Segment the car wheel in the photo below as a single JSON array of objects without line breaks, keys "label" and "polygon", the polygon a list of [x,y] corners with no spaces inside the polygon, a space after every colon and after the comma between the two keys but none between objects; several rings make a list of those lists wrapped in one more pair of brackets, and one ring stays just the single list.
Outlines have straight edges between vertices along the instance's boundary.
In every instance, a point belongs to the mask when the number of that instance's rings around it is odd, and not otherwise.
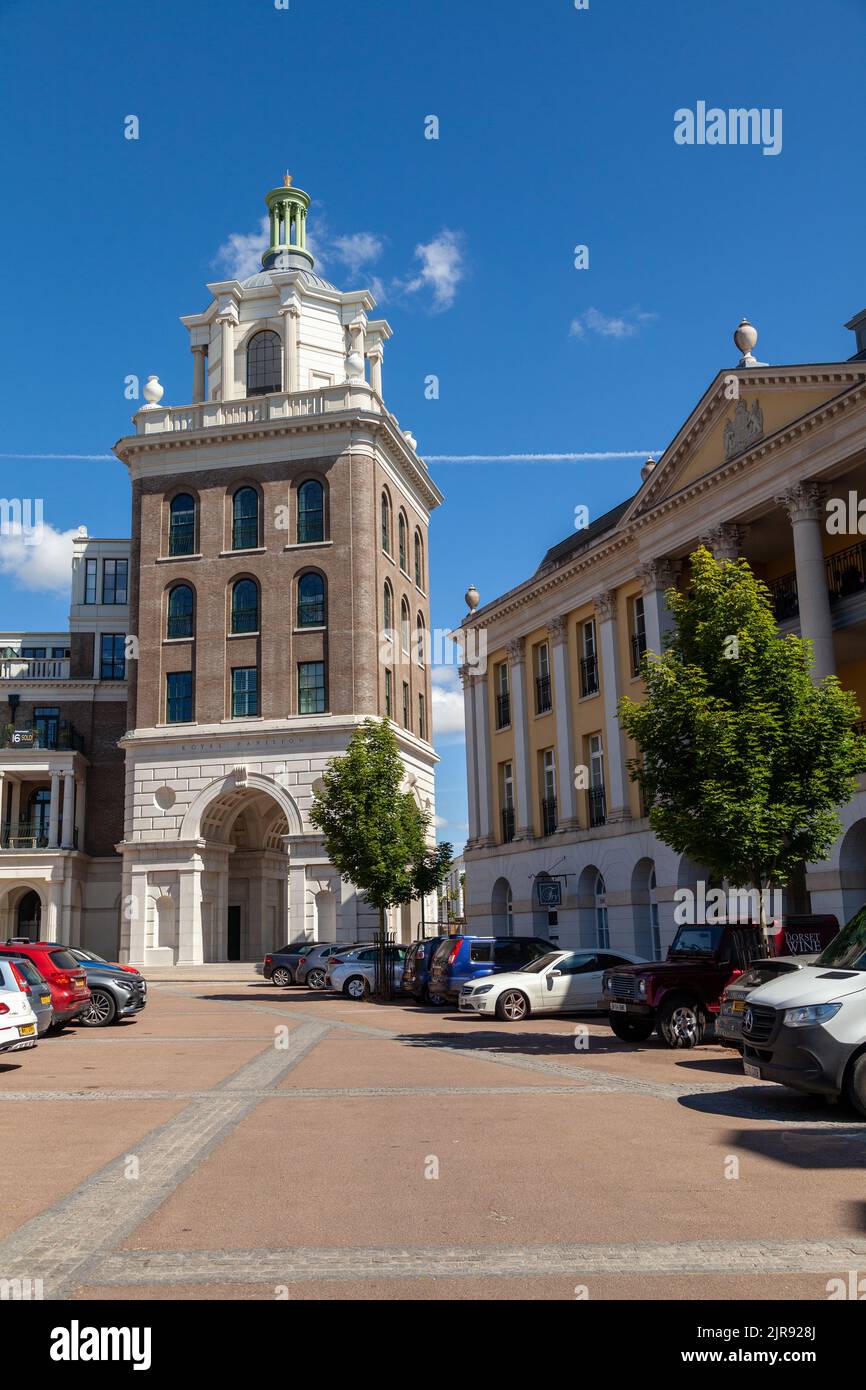
[{"label": "car wheel", "polygon": [[845,1081],[845,1097],[853,1107],[862,1117],[866,1118],[866,1053],[861,1053],[853,1062],[848,1069]]},{"label": "car wheel", "polygon": [[274,969],[272,976],[272,982],[279,987],[283,988],[292,984],[293,978],[291,970],[286,967],[281,966]]},{"label": "car wheel", "polygon": [[325,971],[319,967],[309,970],[305,978],[307,986],[315,990],[319,990],[324,989],[326,981]]},{"label": "car wheel", "polygon": [[355,976],[349,978],[345,983],[342,991],[343,995],[355,1001],[359,1001],[365,999],[369,992],[369,985],[366,979],[362,976]]},{"label": "car wheel", "polygon": [[706,1016],[698,1002],[684,998],[670,1000],[663,1005],[658,1019],[658,1033],[668,1048],[693,1048],[700,1044],[706,1031]]},{"label": "car wheel", "polygon": [[98,989],[92,989],[90,1003],[86,1011],[79,1015],[79,1021],[83,1024],[90,1027],[104,1027],[114,1022],[117,1014],[117,1007],[114,998],[107,990]]},{"label": "car wheel", "polygon": [[525,995],[519,990],[506,990],[497,999],[495,1012],[497,1018],[503,1021],[520,1021],[529,1015],[529,1002]]},{"label": "car wheel", "polygon": [[612,1032],[621,1040],[632,1042],[642,1042],[649,1038],[655,1026],[655,1019],[638,1019],[626,1017],[615,1013],[609,1016],[609,1022]]},{"label": "car wheel", "polygon": [[444,1005],[448,1002],[445,995],[441,995],[436,992],[431,990],[429,984],[426,984],[421,994],[421,1002],[425,1005],[436,1007]]}]

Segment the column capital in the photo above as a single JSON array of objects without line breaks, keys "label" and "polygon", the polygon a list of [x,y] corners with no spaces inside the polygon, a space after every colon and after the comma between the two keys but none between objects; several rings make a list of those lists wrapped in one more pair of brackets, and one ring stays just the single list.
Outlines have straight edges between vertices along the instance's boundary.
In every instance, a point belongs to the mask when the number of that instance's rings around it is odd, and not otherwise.
[{"label": "column capital", "polygon": [[681,568],[681,562],[663,557],[659,557],[646,562],[639,566],[638,572],[642,587],[645,593],[675,587],[677,578]]},{"label": "column capital", "polygon": [[598,616],[603,623],[609,621],[616,617],[617,601],[616,590],[610,589],[601,592],[595,596],[594,603]]},{"label": "column capital", "polygon": [[475,667],[467,664],[463,664],[458,667],[458,675],[464,689],[472,687],[483,679],[484,674]]},{"label": "column capital", "polygon": [[526,656],[525,647],[525,639],[521,637],[511,640],[507,645],[507,651],[509,662],[512,666],[524,665]]},{"label": "column capital", "polygon": [[721,561],[725,560],[730,561],[736,560],[742,552],[742,548],[749,527],[735,523],[722,523],[702,533],[699,537],[700,543],[710,549],[717,560]]},{"label": "column capital", "polygon": [[567,640],[568,630],[568,621],[566,615],[559,615],[550,620],[548,624],[548,630],[552,641],[555,646],[561,645]]},{"label": "column capital", "polygon": [[779,494],[774,500],[785,509],[792,523],[804,520],[820,520],[824,517],[826,499],[829,494],[829,488],[821,482],[808,480],[799,483]]}]

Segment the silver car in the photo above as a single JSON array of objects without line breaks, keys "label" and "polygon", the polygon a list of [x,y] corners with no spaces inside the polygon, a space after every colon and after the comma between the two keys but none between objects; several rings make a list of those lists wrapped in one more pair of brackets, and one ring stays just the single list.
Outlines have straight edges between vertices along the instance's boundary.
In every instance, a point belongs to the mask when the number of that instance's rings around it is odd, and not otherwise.
[{"label": "silver car", "polygon": [[[365,999],[374,987],[376,967],[377,947],[373,945],[356,948],[333,957],[328,964],[325,987],[341,993],[346,997],[357,1001]],[[391,963],[391,977],[392,987],[395,991],[402,988],[403,967],[407,947],[390,945],[388,951]]]},{"label": "silver car", "polygon": [[49,985],[37,967],[29,958],[22,956],[8,956],[4,958],[14,964],[27,983],[29,1001],[37,1020],[37,1036],[43,1037],[52,1024],[54,1016]]},{"label": "silver car", "polygon": [[304,984],[313,989],[320,990],[325,988],[328,961],[333,956],[346,953],[354,949],[344,943],[319,943],[311,946],[309,953],[300,957],[295,969],[295,983],[299,985]]}]

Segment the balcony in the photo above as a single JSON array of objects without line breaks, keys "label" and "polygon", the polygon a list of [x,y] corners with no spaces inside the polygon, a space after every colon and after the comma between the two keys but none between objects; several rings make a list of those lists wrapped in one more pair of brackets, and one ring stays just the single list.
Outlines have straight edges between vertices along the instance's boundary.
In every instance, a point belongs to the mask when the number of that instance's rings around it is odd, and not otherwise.
[{"label": "balcony", "polygon": [[[15,852],[16,851],[38,850],[47,848],[49,844],[48,823],[31,822],[7,823],[0,831],[0,850]],[[72,831],[72,846],[77,849],[78,841],[77,828]]]},{"label": "balcony", "polygon": [[542,820],[542,831],[544,836],[549,836],[555,833],[557,828],[557,804],[555,796],[543,799],[541,804]]},{"label": "balcony", "polygon": [[590,828],[596,828],[602,826],[606,823],[606,806],[605,789],[602,785],[587,789],[587,807],[588,823]]},{"label": "balcony", "polygon": [[70,675],[70,658],[39,658],[5,657],[0,660],[0,680],[41,681],[68,680]]},{"label": "balcony", "polygon": [[510,725],[510,694],[501,694],[496,697],[496,729],[500,730]]},{"label": "balcony", "polygon": [[509,843],[513,841],[515,830],[515,815],[513,807],[507,807],[501,811],[502,843]]},{"label": "balcony", "polygon": [[597,655],[581,657],[579,664],[580,686],[580,692],[582,699],[599,693],[599,672]]},{"label": "balcony", "polygon": [[550,712],[552,708],[551,683],[549,676],[538,676],[535,683],[536,687],[536,714],[540,715]]},{"label": "balcony", "polygon": [[[825,558],[828,592],[831,605],[843,599],[866,590],[866,543],[859,544]],[[799,616],[799,601],[796,572],[791,572],[768,582],[777,622],[783,623]]]},{"label": "balcony", "polygon": [[631,646],[631,667],[632,675],[636,676],[640,675],[642,662],[643,657],[647,649],[647,642],[645,633],[636,633],[631,636],[630,642]]},{"label": "balcony", "polygon": [[2,733],[2,745],[3,749],[62,751],[83,751],[83,740],[68,720],[63,719],[39,725],[28,724],[16,729],[7,724]]},{"label": "balcony", "polygon": [[387,416],[392,419],[370,387],[364,382],[348,382],[311,391],[280,392],[262,396],[221,401],[215,400],[190,405],[140,410],[135,418],[137,435],[191,433],[241,425],[274,422],[339,412],[364,412]]}]

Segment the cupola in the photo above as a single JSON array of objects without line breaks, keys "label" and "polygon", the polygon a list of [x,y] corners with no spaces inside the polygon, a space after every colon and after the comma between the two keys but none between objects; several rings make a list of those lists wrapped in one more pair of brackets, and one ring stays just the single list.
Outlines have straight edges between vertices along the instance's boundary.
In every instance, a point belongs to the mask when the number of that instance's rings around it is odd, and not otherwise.
[{"label": "cupola", "polygon": [[270,244],[262,259],[262,265],[265,270],[313,269],[314,257],[306,248],[306,219],[311,200],[309,194],[293,186],[291,175],[286,172],[282,186],[269,190],[265,199],[269,212]]}]

